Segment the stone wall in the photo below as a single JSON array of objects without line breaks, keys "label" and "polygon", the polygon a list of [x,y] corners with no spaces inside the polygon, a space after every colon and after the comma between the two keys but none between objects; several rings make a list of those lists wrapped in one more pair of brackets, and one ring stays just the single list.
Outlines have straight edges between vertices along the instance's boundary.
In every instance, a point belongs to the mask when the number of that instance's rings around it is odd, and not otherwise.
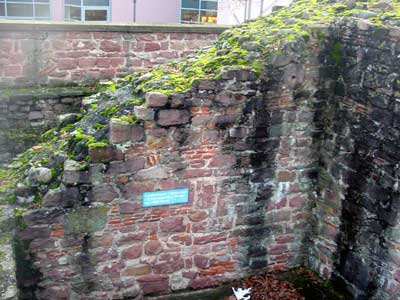
[{"label": "stone wall", "polygon": [[[168,97],[157,93],[147,93],[145,106],[135,108],[138,124],[110,121],[109,147],[90,149],[90,165],[86,168],[70,159],[65,162],[61,187],[48,191],[42,201],[42,208],[28,212],[23,218],[27,227],[18,234],[19,239],[28,245],[34,277],[21,280],[30,284],[22,296],[43,299],[51,297],[58,299],[138,299],[143,295],[165,294],[181,290],[211,287],[227,281],[243,277],[258,270],[272,269],[276,270],[304,264],[307,250],[303,242],[309,230],[309,217],[308,192],[311,188],[309,177],[313,160],[308,149],[312,141],[312,115],[308,103],[313,101],[310,91],[304,88],[304,97],[295,93],[305,82],[317,83],[318,65],[296,55],[290,62],[271,66],[269,81],[259,80],[252,71],[227,71],[220,80],[205,80],[197,82],[189,92]],[[143,208],[141,202],[142,192],[189,187],[190,195],[188,204]],[[290,45],[288,51],[294,52]]]},{"label": "stone wall", "polygon": [[[398,225],[399,95],[398,53],[400,33],[397,29],[381,29],[361,20],[343,19],[329,27],[319,25],[311,26],[308,42],[287,42],[272,58],[260,77],[250,70],[224,70],[218,80],[197,80],[188,92],[168,96],[150,92],[145,95],[145,104],[133,107],[138,122],[132,124],[120,119],[111,119],[107,127],[109,145],[89,148],[88,165],[65,157],[60,186],[49,190],[38,184],[44,196],[40,208],[28,211],[23,216],[15,238],[24,247],[17,257],[26,259],[17,269],[21,299],[138,299],[142,297],[210,287],[260,271],[306,265],[347,288],[356,300],[394,300],[399,298],[400,282]],[[188,204],[142,208],[142,192],[187,188],[190,192]],[[115,92],[115,97],[131,99],[130,87]],[[16,189],[18,199],[30,196],[29,192]]]},{"label": "stone wall", "polygon": [[332,275],[336,281],[344,281],[356,300],[367,299],[400,299],[399,259],[400,255],[399,241],[399,170],[399,95],[399,61],[400,31],[396,29],[385,29],[372,26],[366,21],[352,22],[345,21],[337,24],[330,29],[331,42],[321,54],[321,59],[325,62],[321,70],[321,78],[325,86],[321,88],[319,97],[320,101],[316,118],[319,130],[314,145],[319,154],[319,175],[316,187],[316,203],[314,211],[317,220],[313,240],[314,248],[311,252],[311,264],[322,273],[328,276]]},{"label": "stone wall", "polygon": [[49,85],[93,82],[94,80],[125,76],[161,63],[185,57],[202,47],[212,44],[226,27],[212,26],[171,25],[162,26],[150,25],[107,24],[97,25],[91,25],[79,23],[60,23],[0,21],[0,86],[21,86],[41,84]]},{"label": "stone wall", "polygon": [[[38,143],[45,131],[58,125],[59,121],[59,116],[68,113],[79,113],[81,108],[81,104],[83,97],[94,93],[95,89],[85,88],[22,88],[18,89],[0,89],[0,165],[8,162],[18,154]],[[69,117],[78,117],[72,115]]]}]

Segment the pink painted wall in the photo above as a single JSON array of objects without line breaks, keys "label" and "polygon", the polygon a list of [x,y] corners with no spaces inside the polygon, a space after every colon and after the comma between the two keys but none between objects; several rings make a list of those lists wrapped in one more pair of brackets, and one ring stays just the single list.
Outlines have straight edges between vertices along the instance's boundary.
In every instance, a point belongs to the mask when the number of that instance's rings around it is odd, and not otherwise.
[{"label": "pink painted wall", "polygon": [[[179,23],[179,18],[180,6],[179,8],[180,0],[137,0],[136,19],[137,23]],[[121,1],[119,0],[113,0],[116,1]]]},{"label": "pink painted wall", "polygon": [[52,20],[55,20],[60,21],[64,20],[64,9],[63,4],[64,6],[64,1],[62,0],[53,0],[51,3],[51,12]]},{"label": "pink painted wall", "polygon": [[[133,0],[111,0],[111,22],[133,22]],[[147,1],[149,0],[145,0],[143,1]]]}]

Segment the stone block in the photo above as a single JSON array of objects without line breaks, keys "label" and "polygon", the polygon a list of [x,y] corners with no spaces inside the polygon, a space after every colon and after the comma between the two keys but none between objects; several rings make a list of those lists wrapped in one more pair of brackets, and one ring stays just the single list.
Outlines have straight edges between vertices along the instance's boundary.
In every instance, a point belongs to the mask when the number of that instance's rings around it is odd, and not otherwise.
[{"label": "stone block", "polygon": [[81,207],[66,214],[65,219],[65,233],[68,234],[91,233],[102,230],[105,226],[107,222],[107,215],[108,209],[105,207]]},{"label": "stone block", "polygon": [[170,109],[166,109],[168,110],[162,110],[158,112],[157,119],[156,121],[158,125],[163,126],[169,126],[180,125],[188,123],[190,120],[190,115],[188,111],[186,110]]},{"label": "stone block", "polygon": [[167,292],[169,289],[169,277],[166,275],[148,275],[140,277],[137,280],[140,284],[143,290],[143,293],[146,294],[163,293]]},{"label": "stone block", "polygon": [[163,219],[162,219],[160,223],[160,230],[163,232],[184,232],[186,227],[183,223],[183,217],[168,217]]},{"label": "stone block", "polygon": [[134,245],[136,246],[132,246],[122,251],[121,255],[122,259],[128,260],[132,259],[136,259],[142,256],[143,250],[143,246],[141,245]]},{"label": "stone block", "polygon": [[148,255],[156,255],[160,254],[163,250],[162,244],[160,242],[156,240],[153,240],[146,243],[144,248],[145,250],[145,254]]},{"label": "stone block", "polygon": [[168,102],[168,97],[164,94],[157,92],[147,92],[145,95],[145,104],[146,104],[148,108],[155,108],[164,107]]},{"label": "stone block", "polygon": [[134,112],[135,116],[138,120],[146,121],[150,121],[154,120],[155,116],[155,110],[150,108],[147,108],[139,106],[135,106],[134,108]]},{"label": "stone block", "polygon": [[128,142],[138,142],[144,139],[144,130],[142,126],[138,125],[132,124],[118,120],[112,119],[110,122],[110,128],[109,137],[110,143],[117,144]]},{"label": "stone block", "polygon": [[127,276],[131,277],[134,276],[138,276],[147,275],[151,273],[151,266],[148,264],[143,264],[141,265],[137,265],[128,267],[124,270],[122,271],[121,275],[123,276]]}]

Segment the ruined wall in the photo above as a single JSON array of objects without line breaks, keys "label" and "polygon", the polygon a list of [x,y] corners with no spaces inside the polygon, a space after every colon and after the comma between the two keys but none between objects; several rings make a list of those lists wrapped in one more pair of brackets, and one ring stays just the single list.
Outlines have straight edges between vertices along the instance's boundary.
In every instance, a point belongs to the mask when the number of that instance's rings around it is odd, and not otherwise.
[{"label": "ruined wall", "polygon": [[333,271],[333,277],[339,281],[344,280],[355,299],[400,299],[399,262],[400,253],[398,233],[399,220],[398,216],[399,206],[398,174],[399,150],[399,60],[399,30],[375,27],[364,21],[344,21],[333,26],[330,31],[331,42],[321,54],[321,59],[324,63],[321,72],[322,87],[319,97],[321,101],[316,120],[320,132],[316,137],[314,146],[318,149],[320,156],[315,213],[317,220],[311,263],[322,273],[328,275]]},{"label": "ruined wall", "polygon": [[[48,192],[42,200],[42,208],[30,211],[24,215],[25,228],[18,233],[17,237],[27,245],[33,272],[31,278],[20,278],[20,282],[28,285],[21,288],[22,298],[55,299],[137,299],[143,295],[163,294],[185,289],[197,289],[215,286],[219,283],[243,277],[256,270],[277,269],[304,264],[306,251],[303,241],[309,232],[308,193],[312,187],[308,175],[313,169],[313,158],[308,150],[312,140],[312,111],[308,103],[313,101],[311,88],[318,80],[318,65],[295,53],[299,46],[292,43],[287,46],[287,56],[277,57],[276,62],[270,66],[268,81],[260,80],[251,70],[226,71],[220,80],[197,82],[189,92],[168,97],[157,93],[147,93],[145,105],[134,109],[140,123],[132,124],[110,120],[110,146],[90,149],[90,165],[86,169],[79,163],[69,160],[64,163],[64,173],[61,186]],[[189,187],[190,195],[188,204],[143,208],[141,203],[142,192],[173,189]]]},{"label": "ruined wall", "polygon": [[61,115],[69,113],[79,113],[81,108],[81,103],[84,96],[94,93],[94,90],[87,88],[55,88],[51,89],[31,88],[33,89],[24,88],[22,89],[6,89],[0,90],[0,165],[10,161],[13,157],[31,147],[39,142],[44,132],[60,123],[58,117]]},{"label": "ruined wall", "polygon": [[89,83],[99,79],[122,77],[139,70],[144,70],[161,63],[181,58],[193,53],[202,47],[211,45],[226,27],[210,26],[173,25],[161,26],[151,25],[111,24],[95,25],[75,23],[76,24],[38,22],[32,23],[9,21],[1,21],[0,26],[0,86],[21,86],[41,84],[50,85]]},{"label": "ruined wall", "polygon": [[[46,191],[39,208],[26,212],[16,235],[25,261],[16,266],[21,299],[108,299],[139,299],[144,295],[166,294],[180,290],[206,288],[262,270],[309,265],[321,274],[345,285],[357,300],[368,299],[393,300],[399,298],[398,183],[398,63],[399,29],[382,29],[360,20],[344,19],[330,27],[318,25],[311,26],[307,44],[298,41],[285,43],[280,51],[268,58],[268,68],[259,75],[249,70],[224,70],[218,80],[203,80],[195,82],[189,92],[169,96],[148,92],[145,103],[134,108],[138,123],[131,123],[122,119],[111,119],[108,125],[108,145],[89,148],[88,165],[65,156],[61,185]],[[142,192],[187,188],[190,192],[188,204],[142,208]],[[130,88],[116,92],[121,99],[132,96]],[[25,190],[17,190],[18,200],[31,195]]]}]

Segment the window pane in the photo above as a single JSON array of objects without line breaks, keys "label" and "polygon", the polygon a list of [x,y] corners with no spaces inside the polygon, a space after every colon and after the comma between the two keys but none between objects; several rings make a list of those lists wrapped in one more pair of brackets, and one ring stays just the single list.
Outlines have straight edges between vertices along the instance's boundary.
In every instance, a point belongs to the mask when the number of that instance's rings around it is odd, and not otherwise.
[{"label": "window pane", "polygon": [[49,0],[36,0],[35,3],[49,3]]},{"label": "window pane", "polygon": [[199,0],[182,0],[182,8],[191,8],[198,9],[199,7]]},{"label": "window pane", "polygon": [[33,17],[33,5],[31,4],[7,4],[7,13],[9,17]]},{"label": "window pane", "polygon": [[26,0],[28,1],[22,0],[10,0],[12,1],[9,0],[8,2],[20,2],[29,3],[33,3],[33,0]]},{"label": "window pane", "polygon": [[213,10],[217,10],[218,8],[218,2],[212,1],[202,1],[201,3],[201,7],[202,9]]},{"label": "window pane", "polygon": [[201,23],[217,23],[217,12],[215,11],[201,11]]},{"label": "window pane", "polygon": [[65,0],[65,5],[75,5],[80,6],[81,4],[81,0]]},{"label": "window pane", "polygon": [[50,16],[50,8],[49,4],[36,4],[35,7],[35,17],[44,17],[49,18]]},{"label": "window pane", "polygon": [[84,6],[109,6],[109,0],[84,0],[83,3]]},{"label": "window pane", "polygon": [[68,20],[76,20],[80,21],[81,19],[81,8],[79,7],[69,6],[65,6],[65,19]]},{"label": "window pane", "polygon": [[0,3],[0,16],[5,16],[5,4],[4,3]]},{"label": "window pane", "polygon": [[199,22],[199,11],[197,10],[182,10],[181,13],[181,20],[182,22],[197,23]]},{"label": "window pane", "polygon": [[85,10],[85,21],[107,21],[107,10]]}]

